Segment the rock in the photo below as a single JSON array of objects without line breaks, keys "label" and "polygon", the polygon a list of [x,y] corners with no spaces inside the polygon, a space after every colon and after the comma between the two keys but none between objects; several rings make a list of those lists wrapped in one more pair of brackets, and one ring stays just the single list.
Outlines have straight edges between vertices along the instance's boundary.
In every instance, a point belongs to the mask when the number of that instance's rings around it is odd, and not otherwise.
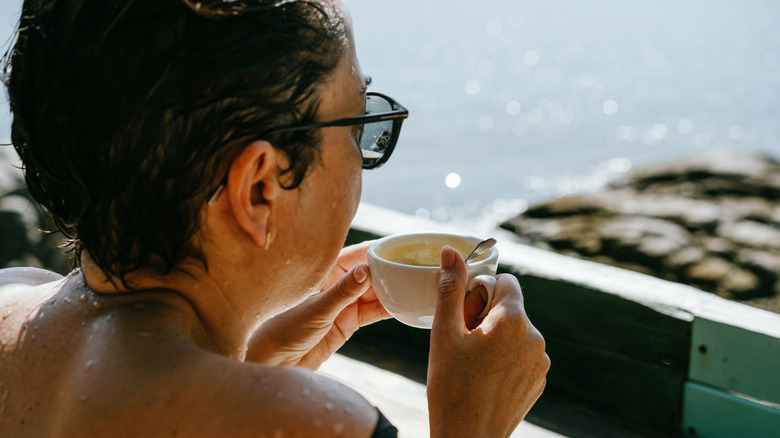
[{"label": "rock", "polygon": [[752,298],[756,296],[769,295],[768,290],[766,293],[761,287],[761,283],[757,276],[748,271],[740,269],[732,269],[724,278],[722,284],[723,289],[737,298],[744,299]]},{"label": "rock", "polygon": [[706,251],[701,248],[694,246],[689,246],[673,254],[670,254],[667,260],[668,267],[677,272],[683,272],[692,265],[703,259],[707,255]]},{"label": "rock", "polygon": [[31,266],[42,267],[65,275],[72,267],[68,254],[58,247],[62,239],[56,235],[46,235],[37,231],[51,226],[50,221],[44,218],[39,208],[30,198],[25,188],[22,173],[18,167],[18,160],[12,148],[0,148],[0,237],[0,268],[15,266]]},{"label": "rock", "polygon": [[500,227],[513,231],[524,243],[689,284],[704,290],[780,313],[780,163],[765,155],[739,149],[717,149],[670,163],[657,164],[637,169],[598,192],[573,195],[531,207],[524,213],[503,223]]},{"label": "rock", "polygon": [[16,259],[20,259],[32,250],[32,246],[28,238],[28,230],[22,217],[16,212],[12,212],[0,211],[0,235],[4,237],[0,241],[0,267],[4,266],[11,261]]},{"label": "rock", "polygon": [[777,224],[766,224],[748,220],[742,221],[725,223],[720,225],[716,231],[717,235],[733,242],[738,245],[750,247],[769,248],[780,248],[780,229]]},{"label": "rock", "polygon": [[730,271],[737,266],[719,257],[707,257],[688,268],[685,274],[686,279],[695,284],[704,284],[714,288]]}]

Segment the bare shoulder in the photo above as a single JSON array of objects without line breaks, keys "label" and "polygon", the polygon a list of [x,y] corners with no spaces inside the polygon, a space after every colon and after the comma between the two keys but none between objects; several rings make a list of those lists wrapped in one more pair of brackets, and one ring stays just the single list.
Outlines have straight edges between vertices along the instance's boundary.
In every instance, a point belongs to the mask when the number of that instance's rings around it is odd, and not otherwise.
[{"label": "bare shoulder", "polygon": [[[367,437],[371,435],[378,418],[377,410],[360,395],[338,382],[305,369],[289,367],[272,367],[243,363],[232,363],[233,373],[227,374],[217,371],[226,368],[220,364],[225,359],[221,359],[207,366],[221,381],[209,384],[210,388],[204,391],[213,393],[214,405],[227,407],[219,415],[229,414],[237,428],[227,434],[233,436],[256,436],[258,429],[270,436]],[[217,429],[210,431],[216,436],[220,436],[226,431]]]},{"label": "bare shoulder", "polygon": [[[159,335],[139,327],[118,334],[111,349],[111,357],[104,360],[93,359],[108,356],[100,352],[100,343],[91,342],[89,350],[77,360],[75,386],[68,393],[71,400],[61,400],[59,405],[67,408],[58,417],[69,419],[67,424],[60,424],[60,430],[66,436],[113,436],[117,430],[126,430],[129,436],[158,436],[241,437],[245,436],[328,437],[333,436],[370,437],[377,420],[377,411],[361,396],[337,382],[304,369],[288,367],[272,367],[238,361],[208,351],[191,342],[187,337]],[[113,322],[122,317],[101,322],[100,332],[111,331]],[[123,327],[133,326],[122,320]]]},{"label": "bare shoulder", "polygon": [[58,280],[64,278],[59,274],[44,269],[28,267],[10,268],[0,269],[0,295],[5,290],[32,287]]}]

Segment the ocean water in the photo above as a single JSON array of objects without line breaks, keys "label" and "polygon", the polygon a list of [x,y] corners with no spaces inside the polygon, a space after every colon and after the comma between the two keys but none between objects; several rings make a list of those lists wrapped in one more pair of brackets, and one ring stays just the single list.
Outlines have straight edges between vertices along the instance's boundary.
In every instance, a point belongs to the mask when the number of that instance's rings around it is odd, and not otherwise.
[{"label": "ocean water", "polygon": [[446,222],[495,223],[536,203],[575,192],[597,189],[610,178],[643,164],[672,160],[722,146],[759,150],[780,159],[780,3],[772,0],[656,0],[626,2],[618,0],[496,0],[472,1],[347,0],[354,22],[358,54],[364,71],[373,77],[372,89],[391,95],[411,111],[394,154],[385,167],[364,173],[363,201]]},{"label": "ocean water", "polygon": [[[780,2],[769,0],[652,0],[627,2],[618,0],[446,0],[345,0],[352,13],[359,57],[364,70],[375,80],[372,89],[393,96],[411,111],[393,157],[383,168],[365,172],[362,201],[445,222],[491,224],[523,211],[527,206],[572,193],[599,188],[606,180],[643,164],[679,158],[725,145],[762,151],[780,159]],[[18,16],[20,0],[0,0],[0,41],[7,42]],[[8,139],[8,113],[6,104],[0,111],[0,137]]]}]

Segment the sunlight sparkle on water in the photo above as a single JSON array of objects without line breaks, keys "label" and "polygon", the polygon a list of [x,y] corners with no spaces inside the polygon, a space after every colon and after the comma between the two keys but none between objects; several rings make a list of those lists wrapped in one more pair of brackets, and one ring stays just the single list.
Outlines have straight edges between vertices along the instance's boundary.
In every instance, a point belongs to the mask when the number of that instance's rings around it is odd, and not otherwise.
[{"label": "sunlight sparkle on water", "polygon": [[491,130],[494,126],[494,119],[489,116],[485,115],[481,117],[479,121],[479,125],[482,130]]},{"label": "sunlight sparkle on water", "polygon": [[516,100],[510,100],[506,105],[506,112],[510,115],[515,115],[519,114],[522,108],[522,105]]},{"label": "sunlight sparkle on water", "polygon": [[465,85],[465,92],[469,95],[476,95],[480,90],[480,85],[478,81],[474,80],[469,80]]},{"label": "sunlight sparkle on water", "polygon": [[618,112],[619,106],[617,102],[615,101],[610,99],[605,101],[602,108],[604,113],[607,115],[614,115]]},{"label": "sunlight sparkle on water", "polygon": [[453,173],[448,174],[445,179],[445,183],[449,188],[453,189],[458,187],[461,183],[461,178],[459,174],[453,172]]},{"label": "sunlight sparkle on water", "polygon": [[687,135],[692,133],[693,131],[693,124],[691,120],[687,119],[682,119],[678,122],[677,127],[678,131],[682,134]]}]

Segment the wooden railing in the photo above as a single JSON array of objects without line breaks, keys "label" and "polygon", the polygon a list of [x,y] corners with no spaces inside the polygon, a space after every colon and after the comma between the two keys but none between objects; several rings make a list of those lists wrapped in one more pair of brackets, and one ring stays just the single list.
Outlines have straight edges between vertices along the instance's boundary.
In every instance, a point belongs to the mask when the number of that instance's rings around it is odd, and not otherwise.
[{"label": "wooden railing", "polygon": [[[523,288],[527,313],[547,340],[547,350],[552,362],[546,393],[577,403],[615,420],[663,436],[730,437],[780,437],[780,315],[726,300],[690,287],[609,266],[581,260],[514,243],[511,236],[495,230],[488,233],[499,239],[499,271],[517,276]],[[447,230],[485,237],[486,231],[453,227],[362,204],[347,240],[352,243],[396,233]],[[403,345],[415,351],[422,361],[427,355],[429,331],[409,328],[391,320],[358,331],[358,339],[372,338]]]}]

